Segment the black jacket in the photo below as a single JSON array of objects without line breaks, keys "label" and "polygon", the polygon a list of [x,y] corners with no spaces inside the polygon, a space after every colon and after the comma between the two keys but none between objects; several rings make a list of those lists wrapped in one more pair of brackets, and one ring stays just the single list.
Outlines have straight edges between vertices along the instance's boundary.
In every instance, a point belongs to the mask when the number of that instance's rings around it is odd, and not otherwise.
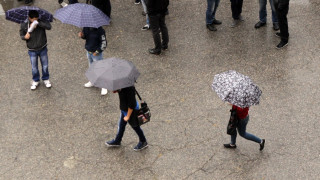
[{"label": "black jacket", "polygon": [[83,31],[83,36],[82,38],[86,40],[85,47],[86,50],[90,52],[94,52],[98,51],[100,53],[104,50],[105,50],[107,46],[107,42],[105,32],[103,28],[102,27],[96,28],[84,27],[82,33]]},{"label": "black jacket", "polygon": [[51,22],[38,20],[39,23],[38,24],[36,28],[30,34],[30,39],[27,40],[23,37],[27,34],[30,22],[29,20],[24,21],[26,22],[21,23],[20,32],[20,36],[22,40],[26,40],[27,45],[28,49],[32,51],[36,51],[40,50],[46,46],[47,44],[47,39],[45,30],[50,30],[51,28],[51,24],[49,23]]},{"label": "black jacket", "polygon": [[168,11],[169,0],[145,0],[147,8],[147,13],[150,15],[163,14]]},{"label": "black jacket", "polygon": [[125,88],[124,88],[118,91],[119,98],[120,102],[120,110],[124,111],[128,111],[128,108],[132,109],[136,109],[135,108],[137,104],[135,96],[135,87],[133,86]]},{"label": "black jacket", "polygon": [[109,17],[110,17],[111,13],[111,5],[110,0],[92,0],[92,5],[98,8],[99,9],[105,14]]}]

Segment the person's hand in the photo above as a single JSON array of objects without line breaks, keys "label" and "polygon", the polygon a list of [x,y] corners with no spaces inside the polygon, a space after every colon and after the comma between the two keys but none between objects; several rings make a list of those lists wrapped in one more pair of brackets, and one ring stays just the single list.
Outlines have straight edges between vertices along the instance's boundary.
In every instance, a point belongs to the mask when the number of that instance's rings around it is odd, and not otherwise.
[{"label": "person's hand", "polygon": [[129,119],[128,115],[127,117],[126,115],[124,118],[124,122],[125,120],[127,122]]},{"label": "person's hand", "polygon": [[97,56],[97,53],[95,52],[94,51],[93,56]]},{"label": "person's hand", "polygon": [[24,38],[27,40],[30,39],[30,35],[31,34],[27,33]]},{"label": "person's hand", "polygon": [[83,33],[81,32],[79,32],[78,35],[80,38],[83,37]]}]

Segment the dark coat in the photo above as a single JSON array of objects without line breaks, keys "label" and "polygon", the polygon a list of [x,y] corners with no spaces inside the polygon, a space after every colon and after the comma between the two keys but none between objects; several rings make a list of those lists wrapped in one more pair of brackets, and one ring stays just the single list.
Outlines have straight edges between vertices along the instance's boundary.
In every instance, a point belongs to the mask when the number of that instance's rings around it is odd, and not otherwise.
[{"label": "dark coat", "polygon": [[51,28],[51,24],[49,23],[51,22],[38,20],[39,23],[38,24],[36,28],[30,34],[30,39],[27,40],[24,38],[28,31],[29,26],[30,22],[29,20],[24,21],[26,22],[21,23],[20,32],[20,36],[22,40],[26,40],[27,45],[28,49],[32,51],[36,51],[40,50],[46,46],[47,44],[47,39],[45,30],[50,30]]},{"label": "dark coat", "polygon": [[107,42],[105,32],[103,28],[102,27],[96,28],[84,27],[82,33],[83,31],[83,36],[82,38],[86,40],[85,49],[90,52],[96,52],[96,51],[100,53],[104,50],[105,50],[107,46]]},{"label": "dark coat", "polygon": [[145,1],[147,8],[147,12],[149,15],[164,14],[168,11],[169,0],[145,0]]}]

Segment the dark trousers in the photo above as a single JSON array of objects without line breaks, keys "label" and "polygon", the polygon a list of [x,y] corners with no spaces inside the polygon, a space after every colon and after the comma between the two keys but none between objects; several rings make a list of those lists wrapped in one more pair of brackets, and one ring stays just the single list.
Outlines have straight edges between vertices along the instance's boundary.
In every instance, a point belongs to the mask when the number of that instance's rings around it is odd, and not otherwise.
[{"label": "dark trousers", "polygon": [[78,0],[69,0],[69,4],[73,4],[78,3]]},{"label": "dark trousers", "polygon": [[231,1],[231,6],[233,20],[234,19],[236,20],[239,19],[240,14],[241,16],[242,10],[243,0],[229,0]]},{"label": "dark trousers", "polygon": [[[149,15],[150,26],[153,34],[154,43],[155,45],[155,49],[161,51],[161,47],[164,46],[168,46],[169,39],[167,25],[166,27],[165,20],[165,14],[158,14],[154,15]],[[162,35],[162,42],[161,44],[160,31]]]},{"label": "dark trousers", "polygon": [[[118,125],[118,131],[117,135],[115,139],[116,142],[121,142],[125,131],[125,126],[126,128],[127,122],[123,120],[124,116],[124,115],[121,111],[121,113]],[[141,126],[136,126],[138,127],[132,127],[135,131],[136,133],[139,137],[139,141],[142,142],[146,142],[146,139],[142,130],[140,127]]]},{"label": "dark trousers", "polygon": [[281,41],[287,42],[289,38],[288,25],[287,16],[289,8],[289,3],[284,6],[282,6],[280,10],[279,5],[279,4],[274,1],[274,4],[276,12],[278,19],[279,26],[280,30]]}]

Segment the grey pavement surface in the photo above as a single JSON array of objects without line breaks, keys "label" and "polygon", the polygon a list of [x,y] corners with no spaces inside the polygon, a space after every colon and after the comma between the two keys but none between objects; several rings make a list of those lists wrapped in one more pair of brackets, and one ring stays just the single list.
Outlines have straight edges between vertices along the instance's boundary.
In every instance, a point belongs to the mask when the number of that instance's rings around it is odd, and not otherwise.
[{"label": "grey pavement surface", "polygon": [[[136,86],[143,98],[149,103],[152,114],[151,122],[142,126],[150,146],[142,152],[132,151],[139,139],[128,125],[121,147],[117,149],[108,149],[103,143],[116,135],[119,113],[119,104],[118,95],[110,93],[102,98],[99,89],[82,87],[87,80],[84,74],[88,67],[83,41],[77,37],[79,28],[56,21],[52,23],[52,30],[48,31],[49,67],[53,87],[47,90],[42,82],[36,91],[30,91],[31,68],[25,42],[19,38],[19,25],[5,20],[4,15],[0,16],[0,163],[0,179],[273,179],[320,179],[320,131],[319,127],[320,93],[320,50],[320,2],[316,0],[291,0],[288,18],[290,35],[289,46],[278,51],[275,47],[279,41],[272,28],[270,8],[268,3],[268,23],[266,27],[256,30],[253,25],[258,21],[258,1],[244,1],[242,16],[246,19],[241,25],[235,28],[230,28],[231,18],[230,1],[221,1],[216,17],[223,21],[216,32],[209,32],[205,26],[206,1],[196,0],[171,0],[169,9],[170,13],[166,20],[170,36],[169,49],[158,56],[148,54],[147,49],[153,47],[151,31],[140,31],[145,22],[141,5],[134,5],[133,1],[112,0],[112,24],[105,27],[109,47],[104,53],[104,57],[117,57],[133,61],[141,73]],[[252,107],[250,111],[250,121],[246,130],[266,140],[265,148],[261,153],[257,144],[238,137],[236,150],[224,149],[222,145],[230,140],[226,130],[230,107],[226,103],[222,102],[210,87],[215,74],[232,69],[251,77],[263,92],[260,105]],[[35,0],[35,5],[54,13],[60,7],[55,0]],[[4,10],[22,4],[7,0],[0,0]]]}]

